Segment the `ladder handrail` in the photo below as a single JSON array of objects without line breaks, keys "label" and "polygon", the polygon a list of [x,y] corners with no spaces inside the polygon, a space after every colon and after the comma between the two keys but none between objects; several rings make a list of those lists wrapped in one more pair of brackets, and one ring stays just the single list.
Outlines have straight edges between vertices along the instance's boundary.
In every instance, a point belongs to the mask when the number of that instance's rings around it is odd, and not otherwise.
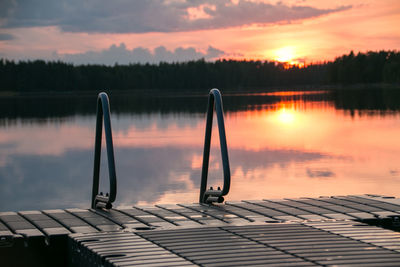
[{"label": "ladder handrail", "polygon": [[[92,208],[103,208],[110,209],[112,206],[112,202],[114,202],[116,198],[117,190],[117,186],[115,166],[114,153],[112,135],[110,116],[110,110],[109,99],[106,93],[102,92],[98,95],[97,101],[96,124],[95,144],[94,157],[93,180],[92,194],[91,205]],[[101,152],[102,138],[103,120],[104,122],[104,128],[106,143],[107,154],[109,175],[110,189],[109,194],[103,195],[102,193],[98,194],[99,188],[99,182],[100,164]]]},{"label": "ladder handrail", "polygon": [[[223,196],[228,194],[230,187],[230,171],[228,154],[225,130],[223,112],[222,100],[221,95],[219,90],[214,88],[209,92],[207,113],[206,124],[205,139],[203,155],[203,160],[201,178],[200,192],[199,203],[210,203],[215,202],[222,203],[224,200]],[[219,187],[215,191],[212,187],[207,191],[207,182],[210,150],[211,140],[212,126],[214,106],[217,117],[220,145],[221,154],[223,167],[224,183],[222,191]]]}]

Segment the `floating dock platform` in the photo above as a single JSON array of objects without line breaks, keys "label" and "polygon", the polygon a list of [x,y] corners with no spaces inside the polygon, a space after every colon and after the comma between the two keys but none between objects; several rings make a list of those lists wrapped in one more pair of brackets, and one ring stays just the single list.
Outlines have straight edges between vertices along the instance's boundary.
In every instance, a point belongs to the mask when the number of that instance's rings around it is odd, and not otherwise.
[{"label": "floating dock platform", "polygon": [[374,195],[361,196],[348,196],[229,202],[222,204],[183,204],[127,207],[108,209],[78,209],[6,212],[0,212],[0,260],[3,266],[186,266],[192,265],[207,266],[242,266],[246,265],[281,266],[400,266],[400,224],[400,199]]}]

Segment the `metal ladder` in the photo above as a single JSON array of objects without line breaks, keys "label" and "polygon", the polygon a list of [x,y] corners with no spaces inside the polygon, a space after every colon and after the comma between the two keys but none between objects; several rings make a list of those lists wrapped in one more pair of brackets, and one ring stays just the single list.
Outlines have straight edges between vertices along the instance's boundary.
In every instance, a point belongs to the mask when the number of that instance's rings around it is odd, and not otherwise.
[{"label": "metal ladder", "polygon": [[[112,209],[112,204],[116,200],[117,191],[117,182],[115,166],[114,154],[111,125],[109,99],[106,93],[103,92],[98,95],[97,102],[96,125],[94,157],[93,180],[92,192],[91,207],[94,208],[99,208]],[[106,143],[110,188],[110,192],[103,195],[102,191],[98,194],[99,188],[100,161],[101,155],[102,133],[103,125],[104,120],[104,127]]]},{"label": "metal ladder", "polygon": [[[219,89],[213,89],[209,92],[206,124],[205,137],[202,169],[200,190],[199,203],[208,203],[208,204],[216,202],[221,204],[224,200],[224,196],[228,194],[230,187],[230,170],[227,146],[223,113],[222,98]],[[207,191],[207,182],[209,162],[210,147],[211,143],[212,124],[214,107],[216,113],[219,133],[220,147],[222,160],[224,181],[222,191],[219,186],[216,190],[211,187]]]},{"label": "metal ladder", "polygon": [[[204,146],[201,179],[199,202],[209,204],[216,202],[221,204],[224,200],[224,196],[228,194],[230,187],[230,170],[225,130],[223,114],[222,99],[219,89],[213,89],[209,92]],[[93,176],[93,180],[91,206],[94,209],[112,209],[112,204],[116,200],[117,191],[117,183],[113,145],[111,124],[109,99],[106,93],[103,92],[98,95],[97,101],[96,124]],[[224,181],[222,191],[220,187],[214,190],[211,186],[207,191],[207,183],[210,151],[212,127],[214,108],[216,113],[218,125],[220,145],[222,160]],[[99,180],[103,123],[104,121],[104,128],[106,143],[109,176],[110,192],[105,194],[99,191]]]}]

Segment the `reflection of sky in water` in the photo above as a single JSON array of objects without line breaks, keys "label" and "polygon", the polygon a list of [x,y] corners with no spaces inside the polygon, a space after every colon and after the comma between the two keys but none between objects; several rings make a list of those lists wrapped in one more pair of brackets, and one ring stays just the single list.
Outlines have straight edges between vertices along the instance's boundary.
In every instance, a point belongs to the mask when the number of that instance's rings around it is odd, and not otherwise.
[{"label": "reflection of sky in water", "polygon": [[[400,184],[398,163],[400,156],[400,144],[396,141],[400,133],[400,123],[397,115],[383,116],[351,117],[325,102],[283,101],[279,103],[248,111],[231,112],[226,115],[226,126],[232,177],[231,193],[225,199],[230,200],[370,193],[396,195]],[[32,123],[15,123],[0,129],[0,210],[16,210],[76,207],[88,207],[92,180],[93,150],[95,117],[90,115],[83,116],[75,115],[62,122]],[[117,205],[140,203],[197,202],[204,135],[204,116],[200,114],[152,113],[148,114],[120,114],[112,117],[118,184]],[[210,185],[217,185],[222,174],[216,129],[213,133],[212,159],[210,165]],[[107,190],[106,159],[102,157],[103,166],[101,176],[103,189]]]}]

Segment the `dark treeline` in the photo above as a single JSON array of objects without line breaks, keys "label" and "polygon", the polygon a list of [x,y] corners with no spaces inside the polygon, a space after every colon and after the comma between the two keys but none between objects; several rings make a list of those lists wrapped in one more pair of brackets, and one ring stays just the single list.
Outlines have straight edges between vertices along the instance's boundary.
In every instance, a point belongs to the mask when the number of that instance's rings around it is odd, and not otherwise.
[{"label": "dark treeline", "polygon": [[16,62],[5,60],[0,60],[0,91],[28,92],[39,91],[97,91],[106,89],[113,90],[154,89],[195,90],[214,87],[230,89],[240,89],[312,85],[376,83],[400,83],[400,52],[394,51],[381,51],[355,54],[351,53],[337,58],[333,61],[316,64],[311,64],[305,67],[289,66],[282,63],[263,61],[244,61],[222,60],[211,62],[207,62],[203,60],[180,63],[138,64],[108,66],[100,65],[87,65],[75,66],[71,64],[60,62],[46,62],[41,60]]},{"label": "dark treeline", "polygon": [[386,83],[400,83],[400,52],[394,51],[381,51],[377,52],[358,53],[356,56],[352,51],[349,55],[344,55],[340,57],[336,58],[334,62],[327,63],[327,82],[334,84],[351,84]]}]

